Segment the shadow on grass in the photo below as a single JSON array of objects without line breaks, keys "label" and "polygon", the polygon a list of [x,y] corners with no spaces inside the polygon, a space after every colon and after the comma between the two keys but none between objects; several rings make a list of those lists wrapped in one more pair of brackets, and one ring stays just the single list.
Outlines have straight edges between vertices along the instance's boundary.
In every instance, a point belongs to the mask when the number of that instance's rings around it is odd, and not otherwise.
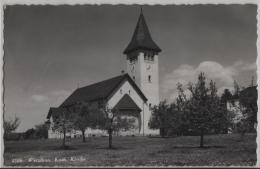
[{"label": "shadow on grass", "polygon": [[77,148],[70,146],[60,146],[58,147],[52,147],[51,151],[52,150],[77,150]]},{"label": "shadow on grass", "polygon": [[96,147],[96,149],[100,149],[103,150],[101,149],[106,150],[125,150],[129,149],[129,148],[118,146],[114,146],[111,148],[110,148],[106,146],[107,147]]},{"label": "shadow on grass", "polygon": [[147,138],[151,138],[151,139],[155,138],[166,139],[173,138],[177,138],[177,136],[165,136],[165,137],[154,135],[156,136],[147,136]]},{"label": "shadow on grass", "polygon": [[202,149],[217,148],[224,148],[227,146],[221,146],[215,145],[217,146],[212,145],[214,146],[205,146],[201,147],[197,146],[176,146],[170,147],[173,149]]}]

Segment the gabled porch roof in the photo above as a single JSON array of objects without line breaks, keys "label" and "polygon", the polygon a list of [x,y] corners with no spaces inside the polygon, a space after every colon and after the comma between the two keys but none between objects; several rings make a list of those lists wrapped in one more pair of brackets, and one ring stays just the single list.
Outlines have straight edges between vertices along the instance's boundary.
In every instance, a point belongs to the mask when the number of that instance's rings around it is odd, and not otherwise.
[{"label": "gabled porch roof", "polygon": [[128,94],[125,94],[114,107],[113,109],[115,109],[121,111],[130,111],[134,112],[132,111],[139,113],[143,110],[140,108],[139,107]]}]

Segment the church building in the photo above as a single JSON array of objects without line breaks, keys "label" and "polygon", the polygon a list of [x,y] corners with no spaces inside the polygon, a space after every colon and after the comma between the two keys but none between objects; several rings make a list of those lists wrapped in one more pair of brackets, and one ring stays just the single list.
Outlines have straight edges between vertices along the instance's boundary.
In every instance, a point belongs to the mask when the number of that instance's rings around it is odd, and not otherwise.
[{"label": "church building", "polygon": [[[121,112],[125,112],[129,116],[136,119],[136,125],[135,129],[129,131],[121,132],[120,135],[155,135],[159,134],[159,130],[152,130],[147,126],[151,116],[151,107],[159,104],[159,82],[158,55],[161,50],[153,40],[151,36],[142,11],[141,12],[131,40],[130,42],[124,51],[127,67],[126,68],[127,72],[115,77],[83,87],[76,89],[58,108],[50,108],[48,113],[47,118],[50,123],[50,128],[48,134],[48,138],[56,138],[63,137],[53,130],[51,126],[53,125],[52,117],[55,113],[59,112],[61,108],[78,103],[86,102],[99,107],[106,105],[111,109],[115,108]],[[105,131],[91,129],[87,129],[85,136],[94,135],[106,135]],[[74,137],[81,132],[79,131],[72,131],[69,136]]]}]

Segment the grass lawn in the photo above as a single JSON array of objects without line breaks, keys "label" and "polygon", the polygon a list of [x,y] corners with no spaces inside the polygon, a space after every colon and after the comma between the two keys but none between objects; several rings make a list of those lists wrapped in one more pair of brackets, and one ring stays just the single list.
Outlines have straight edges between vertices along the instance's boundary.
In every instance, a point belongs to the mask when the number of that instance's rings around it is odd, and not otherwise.
[{"label": "grass lawn", "polygon": [[80,139],[73,139],[68,142],[70,149],[66,150],[60,149],[62,140],[56,140],[52,139],[46,140],[34,140],[12,141],[5,142],[4,163],[5,166],[169,166],[167,165],[176,166],[252,166],[256,164],[256,134],[246,134],[243,141],[241,141],[240,136],[235,134],[231,134],[227,135],[215,135],[205,136],[205,148],[198,148],[199,144],[199,137],[193,136],[187,136],[172,138],[159,138],[137,137],[113,137],[113,145],[115,148],[111,150],[107,149],[108,143],[108,137],[88,138],[85,144]]}]

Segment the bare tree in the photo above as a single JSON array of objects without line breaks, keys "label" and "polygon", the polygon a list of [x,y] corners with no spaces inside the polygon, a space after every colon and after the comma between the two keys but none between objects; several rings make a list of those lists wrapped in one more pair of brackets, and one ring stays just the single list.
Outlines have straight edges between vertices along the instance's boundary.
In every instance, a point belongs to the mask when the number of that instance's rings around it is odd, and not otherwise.
[{"label": "bare tree", "polygon": [[75,119],[74,123],[75,129],[79,129],[82,133],[83,142],[86,142],[85,135],[85,131],[88,127],[92,128],[96,128],[97,123],[96,125],[95,121],[97,120],[96,115],[97,117],[97,110],[91,107],[89,103],[80,103],[76,105],[75,112]]},{"label": "bare tree", "polygon": [[67,148],[66,143],[66,133],[74,128],[75,115],[72,110],[72,107],[66,107],[62,108],[59,108],[62,110],[53,115],[53,120],[54,124],[52,129],[59,132],[63,134],[62,145],[63,148]]},{"label": "bare tree", "polygon": [[4,133],[4,137],[5,139],[8,135],[9,134],[17,129],[20,124],[20,122],[21,122],[19,117],[15,116],[14,119],[5,120],[5,118],[3,121]]},{"label": "bare tree", "polygon": [[97,119],[96,121],[98,126],[102,129],[107,131],[109,136],[109,149],[113,148],[112,147],[112,138],[113,132],[123,130],[127,130],[131,129],[135,127],[134,124],[135,120],[134,119],[130,119],[126,117],[124,117],[122,113],[117,109],[110,109],[106,106],[98,112],[100,113],[96,113],[96,117]]}]

